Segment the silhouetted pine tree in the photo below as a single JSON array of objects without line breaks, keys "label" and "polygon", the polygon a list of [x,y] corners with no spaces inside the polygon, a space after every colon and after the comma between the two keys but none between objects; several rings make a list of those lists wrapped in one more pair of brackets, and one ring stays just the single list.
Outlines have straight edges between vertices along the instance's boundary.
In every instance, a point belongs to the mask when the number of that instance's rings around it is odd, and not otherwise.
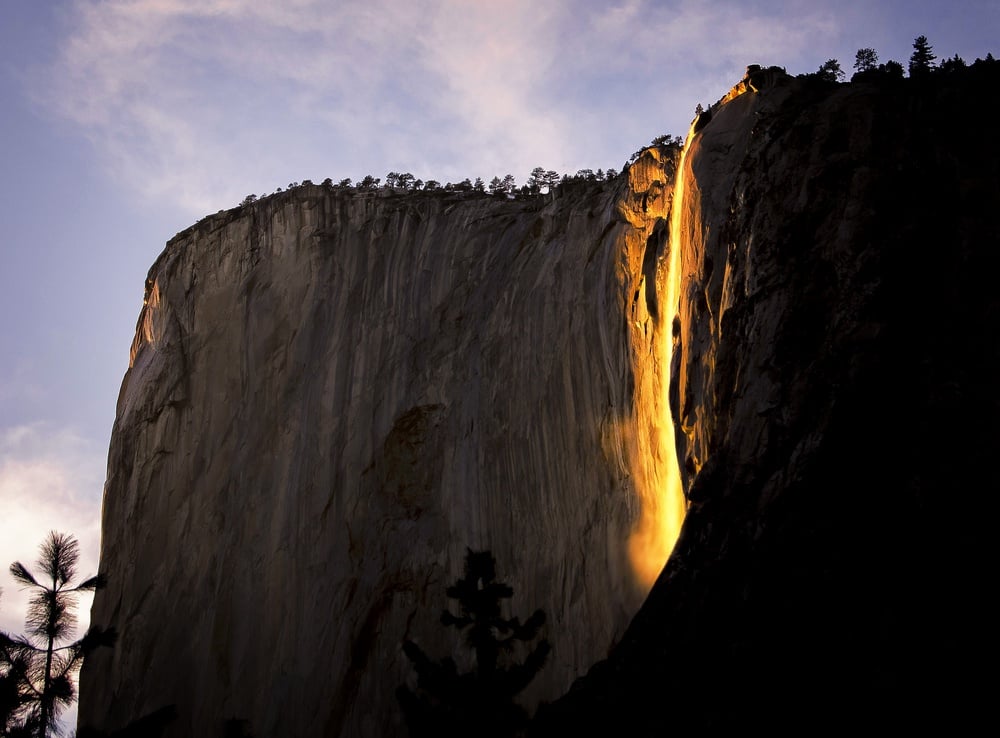
[{"label": "silhouetted pine tree", "polygon": [[[4,735],[32,734],[42,738],[55,729],[59,712],[77,698],[73,677],[87,654],[97,647],[112,645],[116,635],[113,628],[105,630],[93,625],[82,639],[67,643],[76,622],[74,610],[79,593],[95,590],[104,583],[100,575],[73,586],[80,546],[74,537],[51,531],[41,545],[38,563],[41,574],[37,578],[19,561],[10,566],[11,575],[25,587],[33,591],[26,619],[27,635],[15,636],[0,632],[0,661],[3,665],[4,715]],[[16,695],[16,703],[10,704],[11,695]]]},{"label": "silhouetted pine tree", "polygon": [[909,73],[911,78],[921,77],[929,73],[933,68],[936,57],[932,52],[932,48],[926,36],[920,35],[914,40],[913,45],[914,50],[910,58],[909,65]]},{"label": "silhouetted pine tree", "polygon": [[475,654],[475,670],[469,673],[459,675],[455,662],[449,657],[434,663],[413,641],[405,641],[403,648],[418,674],[416,691],[402,685],[397,691],[412,736],[458,737],[481,736],[492,738],[515,735],[527,725],[528,715],[514,700],[542,668],[550,650],[550,643],[544,637],[527,655],[522,664],[512,661],[516,643],[528,643],[534,640],[545,621],[545,614],[539,608],[523,625],[517,617],[506,619],[501,614],[501,601],[513,597],[512,587],[496,580],[495,561],[490,551],[467,551],[464,576],[446,590],[448,597],[457,601],[462,613],[458,616],[445,609],[441,618],[442,623],[464,632],[465,641]]}]

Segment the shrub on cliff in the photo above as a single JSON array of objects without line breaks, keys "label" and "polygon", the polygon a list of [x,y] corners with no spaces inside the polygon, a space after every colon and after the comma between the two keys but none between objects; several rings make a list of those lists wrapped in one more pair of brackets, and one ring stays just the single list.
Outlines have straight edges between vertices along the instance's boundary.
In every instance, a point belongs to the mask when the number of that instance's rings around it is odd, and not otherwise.
[{"label": "shrub on cliff", "polygon": [[816,74],[820,78],[829,82],[841,82],[845,78],[845,74],[841,68],[839,61],[835,59],[829,59],[820,66]]},{"label": "shrub on cliff", "polygon": [[865,48],[857,49],[854,65],[856,72],[863,72],[877,68],[878,62],[878,54],[873,48],[867,47]]}]

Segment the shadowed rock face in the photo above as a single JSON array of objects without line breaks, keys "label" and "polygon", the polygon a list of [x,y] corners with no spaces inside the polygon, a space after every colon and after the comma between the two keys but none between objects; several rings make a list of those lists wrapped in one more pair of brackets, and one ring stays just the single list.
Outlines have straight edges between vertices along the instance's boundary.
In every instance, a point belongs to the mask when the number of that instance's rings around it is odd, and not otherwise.
[{"label": "shadowed rock face", "polygon": [[171,240],[151,270],[112,437],[104,502],[101,570],[110,583],[96,598],[91,619],[122,632],[117,648],[88,658],[81,679],[80,724],[111,731],[168,703],[178,710],[167,736],[217,735],[226,719],[240,719],[257,736],[384,736],[402,732],[394,690],[413,675],[400,646],[409,637],[436,658],[453,653],[465,669],[468,653],[439,622],[447,586],[460,576],[467,546],[494,552],[500,577],[513,586],[512,615],[545,610],[553,655],[526,695],[528,705],[557,697],[619,638],[645,595],[626,559],[626,542],[639,514],[635,480],[646,477],[649,413],[656,411],[651,347],[661,328],[655,292],[674,158],[651,149],[615,182],[573,185],[531,201],[435,194],[362,193],[308,185],[205,220]]},{"label": "shadowed rock face", "polygon": [[943,730],[945,735],[993,717],[980,667],[994,635],[992,522],[986,500],[999,488],[1000,300],[992,284],[1000,262],[1000,148],[992,117],[977,115],[981,97],[1000,80],[997,64],[917,82],[835,85],[766,71],[716,107],[689,144],[685,159],[679,345],[672,382],[680,429],[678,447],[691,505],[674,553],[620,645],[561,701],[542,711],[535,729],[539,735],[563,735],[583,729],[625,735],[747,734],[755,729],[814,734],[830,729]]}]

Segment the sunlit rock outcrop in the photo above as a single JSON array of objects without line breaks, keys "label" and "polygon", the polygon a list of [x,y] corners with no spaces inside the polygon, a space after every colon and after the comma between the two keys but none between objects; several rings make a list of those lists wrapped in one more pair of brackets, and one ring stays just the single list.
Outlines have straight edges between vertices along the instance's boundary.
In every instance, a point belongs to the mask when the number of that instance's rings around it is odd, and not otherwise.
[{"label": "sunlit rock outcrop", "polygon": [[[612,183],[569,183],[555,195],[515,200],[458,194],[366,192],[307,185],[204,220],[173,239],[151,269],[112,437],[104,502],[101,570],[110,584],[96,596],[92,620],[117,625],[122,637],[114,650],[89,658],[82,675],[80,723],[110,731],[167,704],[177,708],[167,736],[215,735],[226,719],[240,719],[257,736],[383,736],[403,733],[394,691],[413,674],[400,646],[409,637],[435,657],[452,653],[464,668],[469,654],[439,622],[447,587],[460,575],[466,547],[493,550],[501,579],[513,585],[512,615],[545,610],[553,655],[526,695],[528,705],[555,698],[617,641],[639,605],[653,577],[634,573],[627,551],[665,449],[652,430],[666,418],[665,376],[659,349],[672,318],[656,308],[675,151],[650,150]],[[670,549],[660,541],[658,570]]]},{"label": "sunlit rock outcrop", "polygon": [[691,504],[673,555],[619,646],[564,698],[538,715],[536,735],[626,735],[847,734],[855,731],[963,733],[992,718],[992,686],[976,664],[995,637],[991,587],[993,535],[989,499],[1000,486],[1000,391],[1000,300],[993,285],[1000,266],[1000,145],[991,116],[980,114],[982,96],[1000,81],[1000,65],[993,62],[923,80],[885,79],[841,85],[770,69],[754,72],[696,123],[678,176],[681,270],[678,346],[671,389],[677,411],[678,451]]}]

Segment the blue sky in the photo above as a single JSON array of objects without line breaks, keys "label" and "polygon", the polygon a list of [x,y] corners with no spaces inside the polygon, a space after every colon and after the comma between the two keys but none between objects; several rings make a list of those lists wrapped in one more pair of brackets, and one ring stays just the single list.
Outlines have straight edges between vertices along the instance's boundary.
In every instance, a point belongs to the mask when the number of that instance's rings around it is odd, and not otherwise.
[{"label": "blue sky", "polygon": [[959,54],[968,62],[1000,50],[1000,4],[994,0],[783,2],[612,0],[585,1],[305,0],[0,0],[0,454],[0,629],[21,631],[25,600],[5,571],[11,560],[32,560],[47,529],[77,534],[83,547],[82,573],[96,572],[102,487],[116,400],[141,302],[146,271],[171,236],[209,213],[234,206],[247,194],[268,194],[293,182],[403,172],[442,182],[512,173],[520,185],[536,165],[570,174],[582,168],[621,168],[631,153],[659,134],[685,135],[696,104],[715,102],[751,63],[776,64],[794,74],[815,71],[826,59],[837,58],[849,75],[857,48],[869,47],[906,65],[916,35],[927,35],[938,58]]}]

